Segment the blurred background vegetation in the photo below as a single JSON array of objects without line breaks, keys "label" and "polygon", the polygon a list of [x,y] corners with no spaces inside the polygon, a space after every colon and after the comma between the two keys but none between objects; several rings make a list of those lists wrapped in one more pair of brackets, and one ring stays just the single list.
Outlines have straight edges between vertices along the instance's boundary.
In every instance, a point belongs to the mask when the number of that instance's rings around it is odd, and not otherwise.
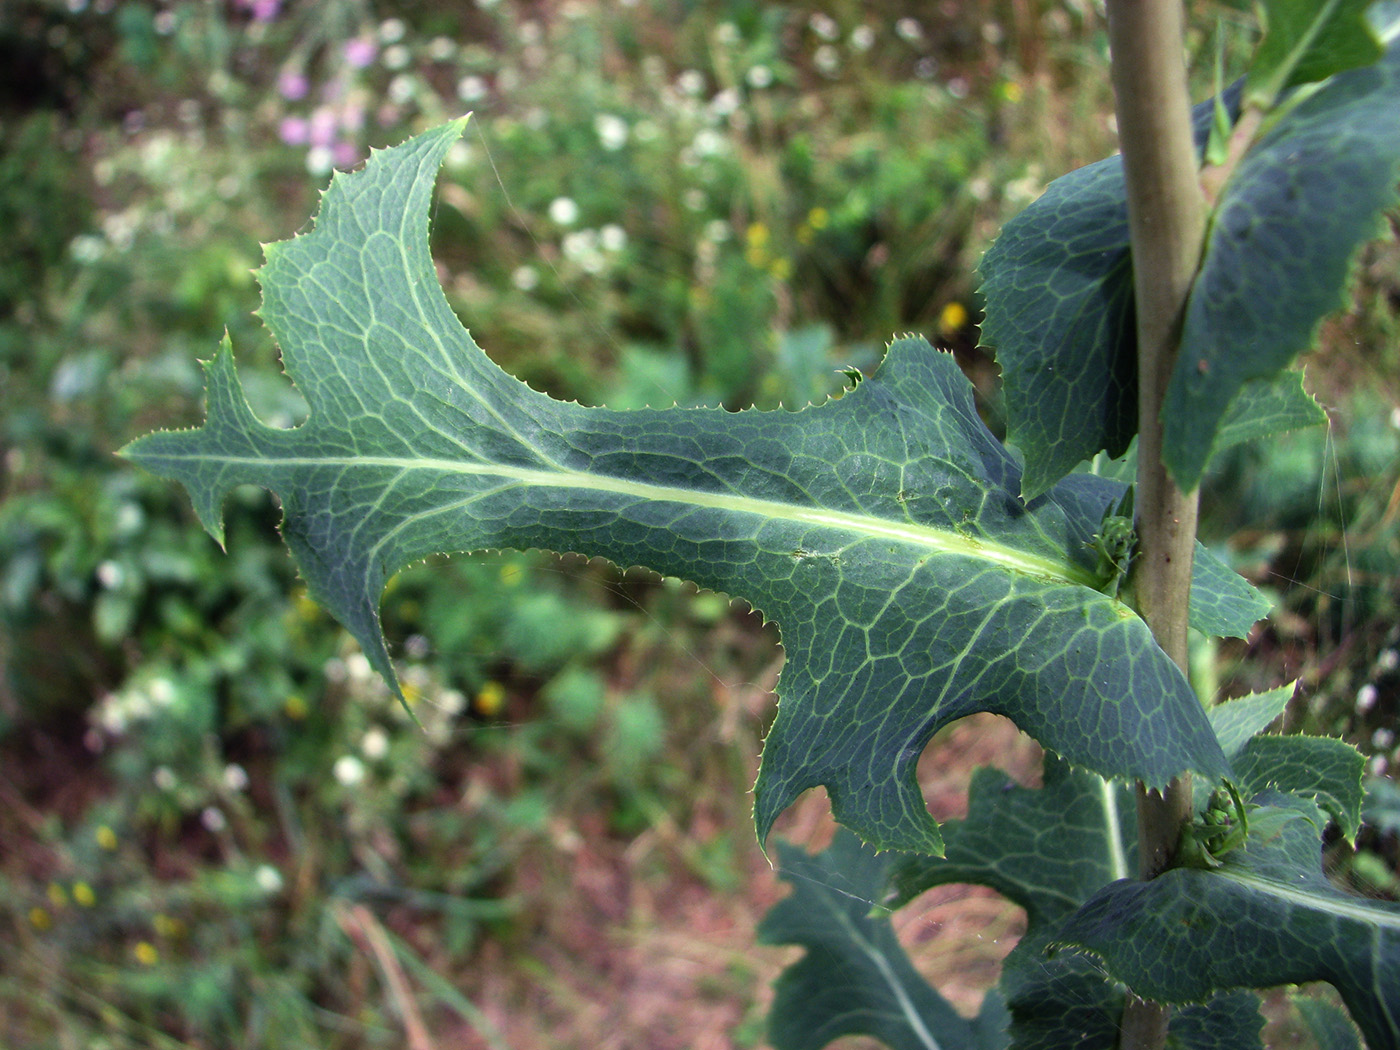
[{"label": "blurred background vegetation", "polygon": [[[0,934],[0,1045],[31,1047],[403,1046],[748,1046],[761,1044],[764,983],[786,956],[753,952],[750,924],[777,892],[753,842],[746,797],[780,659],[774,630],[725,598],[600,563],[534,554],[446,558],[397,576],[384,607],[419,726],[397,708],[346,635],[300,592],[266,493],[240,490],[230,502],[227,555],[199,529],[181,492],[113,456],[138,433],[200,421],[201,359],[230,331],[253,407],[270,424],[293,426],[306,412],[255,315],[260,244],[304,227],[331,172],[464,110],[476,115],[443,171],[433,246],[447,296],[488,354],[536,387],[587,403],[800,406],[826,397],[847,365],[872,370],[893,333],[915,330],[958,352],[997,427],[996,369],[977,348],[975,266],[997,228],[1057,175],[1114,149],[1102,14],[1091,0],[765,4],[723,0],[385,0],[9,0],[0,13]],[[1395,762],[1400,683],[1400,252],[1390,231],[1359,260],[1356,297],[1328,324],[1309,373],[1335,424],[1233,453],[1206,486],[1206,538],[1279,599],[1278,617],[1247,643],[1202,651],[1202,675],[1228,695],[1299,679],[1289,727],[1343,735],[1368,751],[1378,778]],[[1395,893],[1400,798],[1379,778],[1361,853],[1338,870],[1371,893]],[[1218,47],[1236,66],[1251,40],[1235,4],[1202,5],[1191,45],[1199,94],[1209,93]],[[944,764],[971,761],[962,737]]]}]

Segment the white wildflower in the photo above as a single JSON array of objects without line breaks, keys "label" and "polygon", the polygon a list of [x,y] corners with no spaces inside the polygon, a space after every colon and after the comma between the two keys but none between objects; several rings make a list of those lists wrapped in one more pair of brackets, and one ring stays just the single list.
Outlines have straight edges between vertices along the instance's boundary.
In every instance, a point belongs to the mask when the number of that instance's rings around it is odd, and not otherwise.
[{"label": "white wildflower", "polygon": [[770,67],[763,65],[755,65],[749,69],[746,75],[746,82],[755,89],[763,89],[771,86],[774,80],[774,75]]},{"label": "white wildflower", "polygon": [[365,756],[372,761],[376,761],[385,757],[389,749],[389,739],[387,733],[380,727],[374,726],[365,733],[361,741],[361,749]]},{"label": "white wildflower", "polygon": [[333,774],[336,780],[345,787],[353,787],[362,782],[365,776],[365,767],[359,758],[352,755],[343,755],[334,763]]},{"label": "white wildflower", "polygon": [[548,213],[552,221],[561,226],[568,226],[573,224],[578,220],[580,212],[577,203],[570,198],[561,196],[554,199],[549,206]]},{"label": "white wildflower", "polygon": [[689,69],[682,72],[677,78],[676,85],[679,92],[684,95],[697,98],[705,89],[705,77],[700,71]]},{"label": "white wildflower", "polygon": [[599,231],[599,244],[603,250],[611,252],[619,252],[625,248],[627,243],[627,235],[625,230],[620,224],[611,223],[603,226]]},{"label": "white wildflower", "polygon": [[521,291],[528,292],[532,291],[539,285],[540,277],[538,270],[534,267],[527,264],[522,264],[513,271],[511,280],[514,286]]},{"label": "white wildflower", "polygon": [[613,114],[599,113],[594,120],[594,127],[599,139],[600,143],[605,150],[614,151],[621,149],[628,141],[630,129],[628,123],[622,118]]},{"label": "white wildflower", "polygon": [[468,104],[476,103],[485,98],[488,92],[488,86],[485,79],[477,75],[466,75],[459,80],[456,87],[456,92],[459,99]]},{"label": "white wildflower", "polygon": [[254,871],[254,880],[259,889],[270,896],[282,890],[284,883],[283,877],[278,869],[270,864],[262,864]]},{"label": "white wildflower", "polygon": [[827,41],[834,41],[840,36],[840,28],[836,21],[824,13],[813,13],[808,20],[809,28],[820,38]]},{"label": "white wildflower", "polygon": [[120,564],[114,560],[108,559],[100,563],[94,571],[99,584],[105,589],[114,590],[120,587],[125,579],[125,572]]},{"label": "white wildflower", "polygon": [[1355,711],[1359,714],[1363,714],[1375,707],[1378,697],[1377,687],[1373,684],[1367,683],[1358,690],[1355,702]]}]

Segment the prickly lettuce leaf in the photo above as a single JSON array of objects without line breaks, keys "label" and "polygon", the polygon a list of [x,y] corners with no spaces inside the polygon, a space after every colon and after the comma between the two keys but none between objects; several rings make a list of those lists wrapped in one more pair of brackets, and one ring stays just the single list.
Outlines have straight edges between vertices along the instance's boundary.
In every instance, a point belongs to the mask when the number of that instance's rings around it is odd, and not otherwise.
[{"label": "prickly lettuce leaf", "polygon": [[1105,887],[1062,927],[1056,941],[1099,957],[1110,974],[1143,996],[1165,1002],[1196,1002],[1224,991],[1323,980],[1334,985],[1373,1050],[1400,1046],[1400,905],[1352,897],[1333,888],[1321,869],[1321,815],[1311,801],[1265,792],[1255,799],[1275,812],[1292,811],[1296,818],[1275,823],[1269,836],[1251,837],[1247,846],[1230,852],[1216,869],[1176,868],[1146,883],[1123,881]]},{"label": "prickly lettuce leaf", "polygon": [[1382,212],[1397,202],[1396,185],[1400,177],[1400,40],[1397,36],[1378,63],[1336,74],[1284,113],[1234,170],[1212,215],[1202,264],[1187,305],[1180,354],[1163,403],[1164,461],[1182,487],[1193,488],[1202,477],[1231,404],[1250,380],[1269,380],[1284,371],[1298,354],[1310,347],[1322,317],[1343,304],[1352,259],[1362,243],[1380,233]]},{"label": "prickly lettuce leaf", "polygon": [[839,831],[830,848],[813,857],[783,841],[778,844],[781,876],[792,885],[792,894],[769,910],[758,929],[760,943],[801,945],[808,951],[776,980],[768,1039],[777,1050],[819,1050],[841,1036],[869,1034],[895,1050],[999,1050],[1006,1045],[1006,1012],[995,992],[988,995],[977,1018],[965,1019],[915,971],[882,908],[872,914],[873,901],[883,888],[892,854],[877,854],[849,833]]},{"label": "prickly lettuce leaf", "polygon": [[[693,409],[614,411],[561,403],[525,386],[490,362],[451,313],[435,276],[426,238],[431,191],[439,161],[462,129],[457,121],[372,157],[363,171],[333,180],[313,232],[267,248],[262,315],[281,345],[286,369],[310,404],[309,419],[294,431],[264,427],[246,405],[227,343],[208,366],[208,419],[199,430],[150,434],[125,450],[134,461],[186,485],[204,527],[221,538],[221,505],[230,487],[249,482],[275,491],[284,509],[283,531],[310,592],[352,631],[377,669],[392,681],[394,670],[379,624],[379,596],[391,573],[434,552],[538,548],[607,557],[621,566],[643,565],[747,601],[779,625],[788,660],[755,794],[759,834],[804,790],[824,784],[837,818],[880,847],[938,853],[942,842],[914,778],[917,756],[940,726],[979,710],[999,712],[1080,767],[1157,786],[1188,767],[1215,777],[1227,766],[1192,688],[1125,604],[1095,590],[1094,532],[1122,486],[1093,477],[1072,478],[1029,504],[1020,500],[1020,467],[977,417],[969,385],[949,356],[914,338],[895,343],[878,373],[836,401],[795,413]],[[1214,621],[1241,634],[1263,609],[1239,576],[1203,569],[1196,581]]]},{"label": "prickly lettuce leaf", "polygon": [[[987,308],[981,338],[993,350],[1002,372],[1008,424],[1007,441],[1025,456],[1023,491],[1028,498],[1043,492],[1101,450],[1114,458],[1124,454],[1137,431],[1136,324],[1126,196],[1121,157],[1113,156],[1054,179],[1041,197],[1005,225],[980,265]],[[1198,146],[1204,147],[1213,113],[1213,100],[1192,111]],[[1238,84],[1222,96],[1232,118],[1238,113]]]},{"label": "prickly lettuce leaf", "polygon": [[[981,768],[972,775],[967,820],[945,823],[945,857],[903,856],[892,863],[884,903],[898,908],[929,888],[950,883],[973,883],[992,887],[1027,910],[1027,933],[1005,962],[1000,989],[1010,1011],[1012,1047],[1049,1048],[1063,1045],[1064,1032],[1074,1032],[1076,1047],[1110,1049],[1117,1045],[1125,990],[1082,957],[1069,953],[1048,956],[1045,950],[1063,923],[1101,887],[1136,871],[1136,809],[1131,790],[1047,756],[1040,789],[1023,788],[997,769]],[[1261,1023],[1256,996],[1236,993],[1174,1013],[1170,1030],[1182,1047],[1258,1047]]]}]

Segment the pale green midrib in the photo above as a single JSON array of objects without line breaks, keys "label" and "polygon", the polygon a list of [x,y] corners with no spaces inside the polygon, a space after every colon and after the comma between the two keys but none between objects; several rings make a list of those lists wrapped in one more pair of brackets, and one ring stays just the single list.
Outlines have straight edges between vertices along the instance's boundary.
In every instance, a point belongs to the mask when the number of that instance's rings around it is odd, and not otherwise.
[{"label": "pale green midrib", "polygon": [[930,1030],[882,951],[869,941],[852,920],[844,908],[834,903],[829,909],[861,953],[871,961],[894,997],[911,1031],[928,1050],[941,1050],[941,1045]]},{"label": "pale green midrib", "polygon": [[1306,909],[1371,925],[1378,925],[1400,934],[1400,914],[1387,912],[1359,901],[1353,902],[1345,898],[1320,894],[1316,889],[1298,889],[1268,878],[1236,870],[1226,870],[1213,873],[1212,877],[1222,877],[1257,892]]},{"label": "pale green midrib", "polygon": [[677,503],[854,532],[873,538],[887,539],[920,547],[937,554],[960,555],[993,563],[1006,570],[1045,581],[1093,587],[1095,582],[1090,572],[1069,563],[1041,557],[991,541],[975,539],[953,531],[791,503],[630,480],[613,476],[573,471],[548,471],[503,464],[481,464],[445,459],[364,456],[348,457],[296,457],[270,458],[202,455],[162,455],[166,460],[205,460],[223,463],[286,467],[386,467],[402,471],[422,470],[469,475],[498,477],[527,485],[549,488],[572,488],[613,493],[654,502]]},{"label": "pale green midrib", "polygon": [[1127,860],[1122,849],[1122,833],[1117,802],[1117,790],[1113,782],[1099,777],[1099,786],[1105,814],[1105,828],[1110,854],[1110,863],[1114,881],[1130,877]]}]

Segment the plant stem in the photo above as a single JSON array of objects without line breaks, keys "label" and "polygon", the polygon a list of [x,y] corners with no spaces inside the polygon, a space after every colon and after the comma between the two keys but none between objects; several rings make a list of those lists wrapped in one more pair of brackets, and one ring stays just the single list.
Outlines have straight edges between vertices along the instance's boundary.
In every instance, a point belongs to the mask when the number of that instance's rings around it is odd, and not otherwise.
[{"label": "plant stem", "polygon": [[[1183,54],[1181,0],[1107,0],[1118,128],[1124,165],[1135,283],[1139,379],[1138,510],[1139,550],[1135,581],[1139,610],[1163,650],[1186,672],[1188,604],[1197,518],[1197,493],[1182,493],[1161,463],[1162,433],[1161,404],[1176,358],[1185,303],[1200,261],[1208,208],[1198,180],[1198,157],[1191,130],[1190,108]],[[1189,774],[1172,782],[1160,793],[1138,788],[1139,865],[1141,878],[1153,878],[1171,865],[1183,825],[1191,819]],[[1119,1046],[1125,1050],[1159,1050],[1165,1044],[1168,1007],[1130,997],[1124,1011]]]}]

